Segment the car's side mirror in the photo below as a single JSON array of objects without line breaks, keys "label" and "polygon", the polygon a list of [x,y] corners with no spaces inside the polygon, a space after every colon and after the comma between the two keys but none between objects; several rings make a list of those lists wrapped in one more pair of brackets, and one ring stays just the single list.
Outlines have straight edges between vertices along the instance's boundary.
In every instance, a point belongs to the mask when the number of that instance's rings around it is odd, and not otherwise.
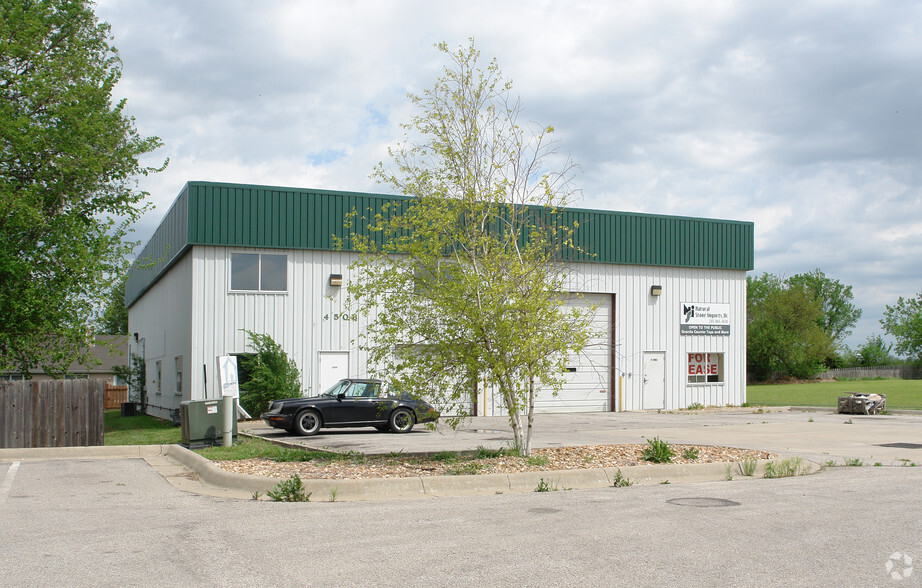
[{"label": "car's side mirror", "polygon": [[343,400],[346,396],[345,393],[340,393],[337,395],[337,399],[339,400]]}]

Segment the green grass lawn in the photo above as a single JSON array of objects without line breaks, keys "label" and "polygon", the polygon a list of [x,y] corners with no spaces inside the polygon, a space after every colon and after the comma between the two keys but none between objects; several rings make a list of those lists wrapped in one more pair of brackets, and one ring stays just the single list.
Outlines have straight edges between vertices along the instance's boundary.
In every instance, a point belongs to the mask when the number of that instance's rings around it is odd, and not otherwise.
[{"label": "green grass lawn", "polygon": [[104,445],[146,445],[175,444],[181,442],[181,430],[170,422],[146,415],[140,415],[122,418],[120,410],[111,410],[104,413]]},{"label": "green grass lawn", "polygon": [[777,406],[803,406],[836,407],[838,396],[844,396],[854,393],[875,393],[887,395],[887,409],[909,409],[922,410],[922,380],[872,379],[874,380],[849,380],[826,382],[783,384],[763,384],[747,386],[747,402],[752,405]]}]

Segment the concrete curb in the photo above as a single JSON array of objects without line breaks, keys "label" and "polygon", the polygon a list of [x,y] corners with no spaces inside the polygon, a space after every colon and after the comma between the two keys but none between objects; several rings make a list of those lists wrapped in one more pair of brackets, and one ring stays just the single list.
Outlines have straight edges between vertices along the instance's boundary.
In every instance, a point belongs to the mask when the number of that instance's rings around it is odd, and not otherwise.
[{"label": "concrete curb", "polygon": [[[533,492],[542,483],[552,490],[587,489],[613,486],[618,473],[634,485],[705,482],[745,478],[741,462],[697,464],[646,464],[622,467],[475,475],[360,479],[316,479],[302,480],[305,490],[312,493],[314,501],[334,500],[353,501],[440,497],[493,494],[511,492]],[[228,472],[219,468],[202,456],[179,445],[152,445],[17,449],[0,449],[0,460],[110,459],[166,457],[194,472],[203,484],[220,489],[227,489],[263,495],[277,486],[284,479]],[[822,469],[818,463],[803,459],[802,474],[812,474]],[[780,458],[775,460],[759,460],[752,477],[763,477],[768,461],[781,462]]]},{"label": "concrete curb", "polygon": [[141,458],[165,455],[165,449],[172,446],[152,445],[128,445],[124,446],[57,447],[31,448],[6,448],[0,449],[0,460],[14,460],[18,461],[39,460],[70,459],[100,459]]},{"label": "concrete curb", "polygon": [[[617,468],[603,468],[568,470],[558,470],[501,474],[361,479],[318,479],[302,480],[306,492],[311,492],[315,501],[326,499],[348,501],[440,497],[534,491],[542,480],[553,490],[598,488],[612,486],[618,472],[633,484],[648,485],[664,483],[687,483],[717,481],[745,477],[740,462],[699,464],[647,464]],[[222,470],[203,457],[178,445],[166,446],[166,455],[194,471],[205,484],[265,494],[284,479],[233,473]],[[803,475],[819,472],[821,466],[811,461],[803,460]],[[764,477],[766,462],[780,460],[760,460],[752,477]]]}]

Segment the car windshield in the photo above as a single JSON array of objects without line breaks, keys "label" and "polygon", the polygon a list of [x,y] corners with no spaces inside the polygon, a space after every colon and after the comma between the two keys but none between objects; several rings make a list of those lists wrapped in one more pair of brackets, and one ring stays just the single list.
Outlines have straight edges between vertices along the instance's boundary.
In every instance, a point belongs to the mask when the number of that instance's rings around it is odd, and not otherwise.
[{"label": "car windshield", "polygon": [[330,396],[334,397],[343,392],[345,388],[349,386],[351,382],[347,380],[341,380],[335,384],[329,389],[322,393],[322,395]]}]

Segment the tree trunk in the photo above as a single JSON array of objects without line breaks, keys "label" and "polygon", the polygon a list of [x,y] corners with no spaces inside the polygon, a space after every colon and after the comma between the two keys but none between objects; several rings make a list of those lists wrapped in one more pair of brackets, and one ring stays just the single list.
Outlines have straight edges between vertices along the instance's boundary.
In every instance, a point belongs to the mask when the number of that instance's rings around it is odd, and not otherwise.
[{"label": "tree trunk", "polygon": [[534,376],[532,375],[529,379],[529,383],[527,407],[527,428],[525,438],[525,451],[524,456],[529,457],[531,453],[531,446],[533,426],[535,393],[534,392]]}]

